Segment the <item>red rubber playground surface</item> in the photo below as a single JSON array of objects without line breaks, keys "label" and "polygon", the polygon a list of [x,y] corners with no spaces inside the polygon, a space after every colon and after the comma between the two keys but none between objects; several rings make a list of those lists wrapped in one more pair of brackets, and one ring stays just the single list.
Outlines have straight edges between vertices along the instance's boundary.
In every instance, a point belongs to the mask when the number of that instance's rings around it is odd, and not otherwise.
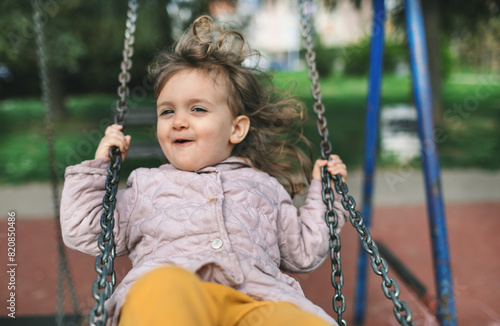
[{"label": "red rubber playground surface", "polygon": [[[484,202],[469,204],[446,204],[446,214],[458,321],[460,325],[500,326],[500,239],[500,202]],[[16,221],[16,317],[54,315],[56,311],[57,264],[56,229],[54,219],[24,219]],[[387,246],[428,289],[431,299],[435,294],[430,239],[425,205],[378,207],[374,208],[372,233],[375,240]],[[345,283],[343,290],[347,301],[345,317],[349,325],[353,325],[353,290],[355,279],[355,264],[358,248],[356,231],[347,224],[342,231],[342,261]],[[92,283],[95,278],[94,258],[68,249],[69,261],[82,311],[86,316],[93,302],[90,292]],[[386,299],[381,290],[381,279],[370,270],[369,275],[365,325],[397,325],[390,300]],[[315,272],[296,276],[301,283],[307,296],[332,314],[331,301],[333,290],[330,284],[330,264],[327,262]],[[401,298],[410,305],[416,325],[438,325],[433,316],[391,269],[392,274],[401,286]],[[0,222],[0,247],[2,268],[7,270],[7,221],[3,218]],[[0,275],[1,300],[0,316],[7,316],[8,274],[3,271]],[[119,281],[128,270],[129,264],[126,257],[120,257],[116,265]],[[67,313],[72,312],[69,296],[66,295],[65,306]]]}]

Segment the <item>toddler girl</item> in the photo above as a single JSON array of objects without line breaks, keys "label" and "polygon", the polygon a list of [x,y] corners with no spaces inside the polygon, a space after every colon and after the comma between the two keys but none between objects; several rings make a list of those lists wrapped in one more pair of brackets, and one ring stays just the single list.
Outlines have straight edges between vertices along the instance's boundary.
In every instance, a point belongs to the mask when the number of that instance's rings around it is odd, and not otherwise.
[{"label": "toddler girl", "polygon": [[[169,163],[153,169],[140,168],[131,173],[126,188],[118,192],[114,231],[117,255],[129,254],[133,267],[106,303],[111,325],[225,325],[336,325],[335,321],[321,309],[306,299],[297,281],[282,272],[309,272],[321,265],[328,256],[328,229],[324,221],[325,206],[321,197],[320,167],[327,165],[331,173],[347,177],[346,168],[338,156],[332,154],[331,161],[318,160],[312,169],[310,159],[296,145],[304,137],[292,130],[293,123],[303,118],[303,108],[300,102],[290,97],[278,97],[264,86],[269,84],[262,72],[242,65],[245,59],[258,53],[250,50],[241,33],[219,27],[208,17],[204,16],[197,19],[172,50],[160,53],[150,67],[150,76],[155,82],[157,110],[157,138]],[[97,240],[99,233],[109,148],[117,145],[125,159],[131,138],[122,134],[120,124],[108,127],[93,159],[67,168],[61,206],[61,219],[64,241],[70,248],[98,256]],[[303,180],[309,180],[312,171],[312,178],[305,203],[298,211],[292,203],[291,197],[303,189]],[[347,215],[336,195],[335,206],[342,225]]]}]

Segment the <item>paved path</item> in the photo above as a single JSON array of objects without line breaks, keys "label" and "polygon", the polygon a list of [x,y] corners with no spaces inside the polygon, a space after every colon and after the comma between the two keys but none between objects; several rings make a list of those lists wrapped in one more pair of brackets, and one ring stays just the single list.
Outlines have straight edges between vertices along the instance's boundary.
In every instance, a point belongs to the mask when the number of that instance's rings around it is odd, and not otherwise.
[{"label": "paved path", "polygon": [[[445,203],[460,203],[493,202],[500,201],[500,171],[462,170],[444,170],[441,174],[443,194]],[[378,206],[413,205],[425,203],[425,190],[421,171],[413,168],[402,168],[398,170],[388,170],[378,171],[375,178],[374,204]],[[7,218],[6,211],[15,210],[19,219],[39,219],[50,218],[53,214],[51,191],[50,184],[32,184],[13,186],[0,186],[0,206],[3,212],[0,216],[0,220]],[[350,189],[349,193],[360,203],[361,195],[362,172],[354,171],[349,176],[348,184]]]}]

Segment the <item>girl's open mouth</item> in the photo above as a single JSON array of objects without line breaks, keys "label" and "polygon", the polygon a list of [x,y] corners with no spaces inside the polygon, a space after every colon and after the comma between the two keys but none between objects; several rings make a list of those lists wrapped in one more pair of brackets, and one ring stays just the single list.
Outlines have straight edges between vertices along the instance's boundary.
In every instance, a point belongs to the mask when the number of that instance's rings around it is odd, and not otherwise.
[{"label": "girl's open mouth", "polygon": [[176,144],[183,144],[187,143],[192,142],[192,140],[182,139],[178,139],[173,142]]}]

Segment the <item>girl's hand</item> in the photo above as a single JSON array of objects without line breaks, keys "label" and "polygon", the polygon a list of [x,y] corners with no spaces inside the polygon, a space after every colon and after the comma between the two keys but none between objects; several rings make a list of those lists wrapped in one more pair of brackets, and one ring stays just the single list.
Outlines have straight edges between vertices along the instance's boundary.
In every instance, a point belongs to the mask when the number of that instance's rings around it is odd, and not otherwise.
[{"label": "girl's hand", "polygon": [[123,126],[117,124],[113,124],[106,129],[104,137],[102,138],[98,147],[95,155],[95,159],[102,158],[109,158],[109,149],[114,146],[119,147],[121,151],[122,161],[124,160],[128,151],[130,145],[131,137],[130,135],[125,136],[121,131],[123,128]]},{"label": "girl's hand", "polygon": [[313,179],[321,180],[321,167],[328,166],[327,170],[333,175],[340,174],[341,177],[344,183],[347,178],[347,170],[346,166],[342,161],[338,155],[330,155],[330,161],[319,159],[316,161],[313,170]]}]

